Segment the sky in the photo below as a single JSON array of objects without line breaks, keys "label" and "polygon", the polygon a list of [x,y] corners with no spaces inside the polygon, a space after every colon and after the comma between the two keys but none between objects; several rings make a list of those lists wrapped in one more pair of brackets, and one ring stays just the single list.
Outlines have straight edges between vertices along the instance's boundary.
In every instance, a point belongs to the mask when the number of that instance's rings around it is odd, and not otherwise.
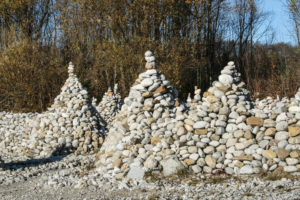
[{"label": "sky", "polygon": [[[295,40],[292,35],[292,26],[287,9],[285,3],[286,0],[261,0],[261,6],[260,4],[261,9],[269,15],[269,20],[271,21],[271,25],[273,29],[275,32],[275,37],[273,43],[283,42],[288,43],[294,45],[296,44]],[[267,39],[264,38],[260,39],[262,42],[267,41],[265,40]],[[262,28],[267,26],[266,23]]]}]

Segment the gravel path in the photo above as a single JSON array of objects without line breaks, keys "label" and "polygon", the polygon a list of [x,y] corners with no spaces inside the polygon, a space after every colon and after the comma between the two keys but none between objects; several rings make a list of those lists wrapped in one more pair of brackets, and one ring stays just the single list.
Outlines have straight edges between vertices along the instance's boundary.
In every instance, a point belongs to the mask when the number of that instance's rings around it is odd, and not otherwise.
[{"label": "gravel path", "polygon": [[48,199],[55,199],[59,200],[66,199],[131,199],[254,199],[284,199],[295,200],[300,199],[300,185],[294,186],[288,186],[282,181],[268,182],[266,187],[260,184],[256,186],[250,186],[250,184],[242,184],[239,188],[237,184],[231,183],[231,186],[226,183],[212,185],[208,185],[201,187],[193,187],[185,185],[172,186],[168,185],[164,188],[163,186],[157,186],[157,190],[151,189],[143,189],[139,188],[131,190],[125,190],[125,189],[109,191],[103,188],[98,188],[96,191],[90,188],[74,189],[73,187],[53,188],[40,185],[39,178],[33,178],[25,183],[22,182],[0,187],[0,199],[23,199]]},{"label": "gravel path", "polygon": [[71,155],[64,157],[56,157],[46,160],[34,160],[23,162],[11,163],[7,165],[5,170],[0,172],[0,199],[10,200],[15,199],[29,200],[38,199],[104,199],[206,199],[277,199],[300,200],[300,180],[299,176],[295,176],[291,179],[285,178],[273,181],[258,178],[254,176],[250,177],[246,177],[214,176],[209,177],[203,176],[189,176],[175,177],[167,179],[157,179],[153,183],[153,177],[149,176],[146,180],[138,181],[117,181],[109,177],[99,177],[91,166],[95,155],[85,156],[80,156]]}]

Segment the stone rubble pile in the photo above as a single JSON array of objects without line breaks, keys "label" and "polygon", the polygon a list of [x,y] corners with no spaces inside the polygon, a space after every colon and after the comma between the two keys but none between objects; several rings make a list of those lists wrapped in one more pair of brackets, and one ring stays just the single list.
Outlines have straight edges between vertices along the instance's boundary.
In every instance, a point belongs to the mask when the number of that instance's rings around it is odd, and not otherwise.
[{"label": "stone rubble pile", "polygon": [[[249,174],[253,174],[265,171],[280,173],[285,172],[296,172],[300,170],[300,88],[293,99],[284,98],[280,99],[267,98],[262,100],[251,101],[250,94],[235,67],[234,63],[230,62],[225,66],[217,80],[213,82],[211,87],[201,96],[201,89],[195,88],[194,97],[188,96],[186,104],[180,103],[178,97],[178,92],[166,78],[164,74],[156,70],[156,61],[151,51],[147,51],[145,55],[146,65],[146,71],[140,74],[131,89],[122,106],[121,98],[116,85],[113,92],[110,88],[105,94],[101,102],[96,106],[96,99],[90,99],[87,91],[82,85],[74,73],[74,67],[71,63],[68,68],[69,76],[59,95],[55,99],[53,104],[45,113],[22,113],[16,114],[4,112],[0,112],[0,155],[5,161],[8,155],[15,157],[23,157],[43,158],[67,152],[74,152],[81,154],[98,152],[95,161],[97,175],[119,179],[142,179],[145,173],[149,171],[169,176],[181,170],[187,170],[195,174],[205,173]],[[0,168],[4,165],[0,157]]]},{"label": "stone rubble pile", "polygon": [[[268,98],[261,101],[257,100],[255,103],[256,105],[252,112],[256,119],[260,120],[260,123],[257,123],[252,132],[256,132],[256,146],[250,151],[246,152],[249,156],[251,155],[253,159],[257,160],[257,166],[261,168],[265,171],[275,171],[295,172],[300,169],[300,113],[296,111],[298,110],[288,109],[297,104],[291,103],[289,99],[285,98],[281,99],[277,98],[277,99]],[[299,96],[299,90],[295,97]]]},{"label": "stone rubble pile", "polygon": [[114,119],[116,115],[120,110],[122,105],[122,101],[120,93],[118,91],[118,85],[116,84],[115,83],[114,90],[113,92],[110,87],[107,92],[105,92],[104,96],[103,96],[101,101],[97,107],[96,107],[98,111],[103,118],[103,119],[109,127],[110,126]]},{"label": "stone rubble pile", "polygon": [[[192,136],[185,144],[180,147],[180,158],[194,173],[198,173],[202,171],[205,173],[214,173],[219,170],[223,170],[229,174],[251,174],[258,173],[262,170],[267,171],[275,171],[295,172],[300,169],[299,138],[300,129],[299,112],[288,112],[289,101],[286,99],[274,102],[268,101],[266,104],[263,100],[254,106],[250,99],[250,93],[245,88],[245,83],[241,82],[240,75],[235,69],[233,62],[229,62],[227,66],[222,70],[218,80],[213,83],[213,87],[209,88],[203,95],[202,101],[193,101],[190,107],[184,127]],[[296,96],[295,105],[299,105],[297,99],[299,92]]]},{"label": "stone rubble pile", "polygon": [[[160,84],[166,82],[165,77],[152,68],[156,67],[154,58],[151,52],[146,52],[146,67],[147,71],[141,74],[132,88],[120,112],[117,116],[113,126],[110,130],[97,158],[96,165],[100,174],[109,174],[119,179],[126,177],[134,178],[141,177],[144,172],[155,170],[162,171],[165,176],[170,175],[181,169],[187,168],[194,173],[217,173],[223,171],[229,174],[251,174],[258,173],[262,170],[273,171],[297,172],[300,168],[299,149],[300,151],[299,132],[300,125],[299,118],[299,112],[294,108],[288,107],[291,103],[286,99],[273,101],[267,100],[252,102],[250,98],[250,94],[235,67],[234,63],[230,62],[221,72],[221,74],[201,99],[200,90],[196,89],[194,99],[189,96],[187,100],[188,109],[182,105],[173,107],[176,95],[165,90],[165,85]],[[296,94],[295,100],[292,106],[299,106],[299,94]],[[161,100],[161,96],[170,97],[166,103]],[[285,156],[281,155],[284,151]]]},{"label": "stone rubble pile", "polygon": [[16,156],[24,156],[38,158],[43,158],[66,151],[76,151],[78,153],[83,153],[92,152],[100,147],[105,133],[105,128],[100,120],[100,116],[95,107],[93,107],[87,91],[82,85],[74,73],[74,67],[71,62],[68,68],[69,76],[61,90],[61,92],[55,99],[53,104],[46,112],[40,113],[26,113],[16,114],[4,112],[0,113],[0,150],[2,153],[9,154]]},{"label": "stone rubble pile", "polygon": [[[179,153],[180,158],[194,173],[198,173],[202,172],[207,173],[214,173],[219,170],[223,170],[226,168],[227,173],[233,173],[234,168],[232,159],[233,157],[232,152],[240,153],[229,139],[235,138],[233,132],[236,132],[243,135],[243,130],[247,126],[244,122],[247,115],[250,115],[249,110],[252,106],[249,98],[250,94],[245,88],[245,83],[241,82],[240,74],[236,70],[233,62],[229,62],[227,66],[222,71],[217,81],[213,82],[213,86],[208,89],[204,94],[201,102],[200,90],[195,90],[196,95],[192,103],[184,121],[184,127],[187,132],[187,140],[184,136],[180,138],[181,145]],[[247,136],[238,143],[237,139],[233,140],[237,143],[239,150],[243,148],[241,143],[246,142],[250,143],[254,142],[250,133],[248,131]],[[232,145],[232,147],[227,153],[227,151]],[[238,168],[235,173],[238,173]],[[226,167],[230,164],[230,167]]]}]

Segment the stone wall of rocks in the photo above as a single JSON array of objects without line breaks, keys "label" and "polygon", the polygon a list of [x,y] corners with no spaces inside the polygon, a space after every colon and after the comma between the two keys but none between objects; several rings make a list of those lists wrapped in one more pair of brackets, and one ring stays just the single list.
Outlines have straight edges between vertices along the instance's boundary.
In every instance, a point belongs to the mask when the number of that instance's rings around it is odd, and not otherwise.
[{"label": "stone wall of rocks", "polygon": [[96,99],[92,101],[74,73],[74,66],[69,64],[69,76],[59,95],[55,99],[53,104],[45,113],[23,113],[17,114],[0,112],[0,154],[16,156],[40,158],[48,157],[54,154],[69,151],[80,153],[95,152],[99,150],[95,164],[99,173],[103,175],[110,175],[120,179],[127,177],[133,178],[148,171],[156,171],[167,176],[177,172],[181,169],[188,169],[194,173],[216,173],[224,171],[229,174],[253,174],[262,171],[295,172],[300,170],[300,89],[293,99],[276,99],[268,98],[261,100],[251,101],[250,94],[235,67],[234,63],[230,62],[225,66],[217,80],[213,82],[212,86],[200,97],[201,89],[195,89],[194,97],[189,96],[186,103],[179,102],[178,92],[166,78],[164,74],[156,70],[156,59],[148,50],[145,54],[146,64],[146,71],[140,74],[122,105],[120,96],[115,85],[114,92],[110,89],[105,93],[101,102],[97,106]]},{"label": "stone wall of rocks", "polygon": [[0,153],[16,156],[26,156],[32,158],[43,158],[66,151],[74,151],[81,153],[92,152],[100,147],[105,133],[105,128],[100,116],[96,109],[92,104],[87,91],[82,85],[74,73],[74,67],[71,62],[68,68],[69,76],[61,90],[61,92],[55,99],[51,107],[45,113],[22,113],[18,114],[2,112],[0,114]]},{"label": "stone wall of rocks", "polygon": [[134,85],[130,88],[130,92],[109,131],[106,139],[97,156],[96,165],[100,174],[108,174],[120,179],[127,176],[131,178],[150,170],[161,172],[167,176],[175,173],[180,169],[187,168],[194,173],[216,173],[221,170],[229,174],[251,174],[258,173],[262,170],[269,171],[276,171],[297,172],[300,168],[300,133],[299,102],[300,90],[291,101],[285,98],[281,100],[266,99],[253,102],[250,98],[250,94],[235,67],[233,62],[229,62],[227,66],[221,71],[221,75],[205,93],[201,100],[200,90],[196,90],[194,98],[189,97],[186,104],[178,103],[177,92],[163,74],[156,70],[155,58],[149,50],[145,55],[147,71],[140,74]]}]

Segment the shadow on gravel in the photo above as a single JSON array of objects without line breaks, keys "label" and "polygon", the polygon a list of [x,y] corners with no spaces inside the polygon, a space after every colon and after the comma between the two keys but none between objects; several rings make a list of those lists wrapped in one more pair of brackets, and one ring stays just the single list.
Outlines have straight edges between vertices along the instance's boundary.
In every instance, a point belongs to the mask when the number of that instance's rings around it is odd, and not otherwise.
[{"label": "shadow on gravel", "polygon": [[34,167],[48,163],[50,163],[62,160],[62,159],[68,155],[68,153],[66,153],[62,155],[57,155],[57,152],[54,152],[51,156],[47,158],[31,159],[25,161],[13,162],[5,163],[5,165],[4,169],[7,170],[16,170],[22,168],[29,167],[27,168]]}]

